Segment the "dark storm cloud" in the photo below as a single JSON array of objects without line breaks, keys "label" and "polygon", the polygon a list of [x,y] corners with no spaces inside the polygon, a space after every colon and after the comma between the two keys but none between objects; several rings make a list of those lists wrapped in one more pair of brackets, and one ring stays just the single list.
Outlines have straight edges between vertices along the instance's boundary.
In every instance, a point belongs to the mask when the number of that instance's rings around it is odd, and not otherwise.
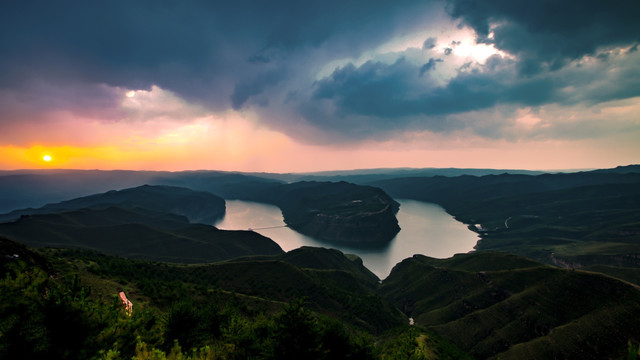
[{"label": "dark storm cloud", "polygon": [[[545,0],[541,1],[519,0],[491,0],[485,1],[463,0],[448,0],[450,14],[470,26],[477,32],[479,41],[493,44],[498,48],[515,55],[520,59],[520,71],[524,74],[533,74],[546,70],[556,70],[573,60],[578,59],[585,55],[593,55],[601,47],[631,45],[640,41],[640,22],[637,17],[640,12],[640,2],[636,0],[615,0],[611,1],[593,0],[575,0],[565,1]],[[493,30],[493,38],[488,37]]]},{"label": "dark storm cloud", "polygon": [[284,69],[277,69],[265,72],[251,79],[237,83],[231,96],[231,106],[238,111],[250,97],[262,93],[266,88],[277,84],[283,80]]},{"label": "dark storm cloud", "polygon": [[[426,129],[434,131],[451,131],[466,128],[475,129],[474,121],[445,121],[447,116],[489,109],[496,106],[535,107],[552,104],[567,106],[578,104],[594,104],[636,96],[640,96],[640,71],[636,65],[639,57],[628,59],[624,57],[609,68],[615,69],[615,75],[609,75],[604,61],[585,67],[576,67],[563,71],[523,77],[517,71],[515,61],[493,55],[483,66],[463,65],[455,76],[444,85],[438,85],[426,78],[424,68],[433,66],[436,60],[432,58],[427,64],[420,66],[409,62],[402,58],[392,64],[370,61],[359,67],[350,64],[335,71],[331,76],[315,83],[312,101],[309,105],[314,111],[305,111],[306,114],[321,113],[318,109],[325,109],[320,116],[308,116],[309,120],[322,122],[329,118],[338,118],[332,124],[336,131],[358,135],[365,117],[374,128],[384,132],[393,129],[413,128]],[[492,127],[482,129],[484,136],[499,136],[505,123],[495,122]]]},{"label": "dark storm cloud", "polygon": [[[253,109],[263,123],[309,142],[317,141],[315,130],[344,138],[380,138],[405,129],[444,131],[473,127],[473,121],[447,121],[448,116],[489,109],[496,106],[525,106],[591,104],[640,95],[637,44],[640,40],[640,1],[568,1],[446,0],[448,12],[454,18],[441,20],[443,2],[417,0],[395,1],[286,0],[190,1],[42,1],[2,1],[0,7],[0,122],[38,118],[38,111],[69,109],[94,117],[119,118],[118,105],[126,89],[150,89],[155,85],[201,107],[215,111]],[[437,37],[447,38],[437,25],[442,20],[452,29],[451,19],[474,28],[480,42],[491,43],[514,57],[491,57],[483,65],[470,60],[462,66],[455,49],[462,44],[456,38],[444,49],[437,50]],[[404,57],[403,50],[387,54],[374,53],[394,37],[426,31],[432,31]],[[371,53],[373,60],[325,69],[326,64],[343,64]],[[627,46],[628,53],[604,53],[603,47]],[[488,134],[498,133],[499,120],[482,129]],[[595,63],[576,64],[586,55],[597,55]],[[310,124],[314,135],[304,135]]]},{"label": "dark storm cloud", "polygon": [[[106,2],[76,1],[5,1],[0,8],[0,88],[12,88],[33,78],[50,83],[97,83],[126,88],[147,89],[154,85],[170,90],[189,100],[204,104],[214,109],[226,109],[232,98],[236,106],[262,90],[266,78],[274,84],[273,69],[263,66],[278,60],[283,67],[300,49],[318,47],[329,42],[334,56],[348,56],[356,54],[383,39],[393,36],[397,27],[406,22],[416,24],[421,19],[410,10],[424,6],[420,1],[403,1],[391,3],[379,0],[365,3],[334,1],[292,1],[288,0],[262,1],[170,1],[164,2],[115,0]],[[258,76],[262,81],[250,80]]]},{"label": "dark storm cloud", "polygon": [[[397,118],[418,115],[443,115],[485,109],[500,103],[515,103],[525,105],[537,105],[554,100],[554,96],[556,84],[549,77],[541,78],[517,80],[509,67],[496,71],[479,71],[461,72],[444,86],[439,86],[421,77],[423,67],[435,66],[436,59],[432,59],[420,68],[402,58],[392,64],[370,61],[357,68],[350,64],[336,71],[328,78],[316,83],[314,94],[315,99],[331,100],[337,103],[339,108],[346,113],[389,118]],[[495,62],[504,61],[496,57]]]},{"label": "dark storm cloud", "polygon": [[[640,96],[639,57],[634,55],[640,36],[640,22],[636,19],[640,11],[640,2],[634,0],[606,2],[598,1],[544,1],[540,2],[495,0],[480,2],[469,0],[450,0],[448,8],[450,14],[473,28],[477,33],[479,42],[489,43],[515,57],[507,59],[496,56],[489,58],[484,65],[464,64],[446,84],[435,85],[424,75],[435,69],[436,61],[432,58],[421,66],[402,60],[389,64],[371,61],[359,67],[349,65],[337,70],[330,76],[315,84],[312,108],[317,109],[323,104],[322,116],[307,116],[312,121],[321,121],[332,116],[341,119],[332,123],[338,131],[357,134],[365,116],[374,127],[383,131],[413,127],[435,131],[443,131],[477,127],[473,121],[446,121],[447,116],[471,112],[488,110],[496,106],[535,107],[554,104],[562,106],[581,104],[588,106],[609,101]],[[482,129],[486,136],[497,136],[506,123],[496,122]],[[447,60],[453,55],[455,47],[462,43],[455,39],[444,51]],[[617,47],[625,47],[631,49],[626,53],[606,50]],[[435,40],[428,38],[423,45],[423,49],[430,49]],[[581,61],[586,56],[594,59],[586,62]]]}]

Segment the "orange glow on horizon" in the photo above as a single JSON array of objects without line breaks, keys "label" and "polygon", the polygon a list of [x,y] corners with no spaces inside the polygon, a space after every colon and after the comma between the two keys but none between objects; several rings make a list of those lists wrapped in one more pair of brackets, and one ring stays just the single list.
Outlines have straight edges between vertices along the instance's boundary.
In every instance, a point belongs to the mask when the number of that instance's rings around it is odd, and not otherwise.
[{"label": "orange glow on horizon", "polygon": [[[207,170],[286,173],[376,168],[410,167],[414,168],[441,167],[548,170],[616,167],[614,166],[632,164],[638,155],[634,152],[627,153],[625,157],[614,157],[603,151],[604,145],[597,142],[584,144],[559,141],[527,142],[490,142],[479,139],[461,144],[450,141],[440,148],[402,147],[396,142],[370,144],[371,146],[352,148],[331,148],[299,144],[287,138],[264,136],[268,134],[260,133],[263,137],[252,144],[231,135],[225,142],[222,136],[208,142],[197,141],[189,142],[177,141],[172,137],[160,137],[142,146],[121,146],[109,145],[92,147],[72,146],[43,146],[39,145],[28,147],[0,146],[0,170],[33,169],[52,169],[148,170],[163,171]],[[53,158],[48,162],[44,161],[45,154]]]}]

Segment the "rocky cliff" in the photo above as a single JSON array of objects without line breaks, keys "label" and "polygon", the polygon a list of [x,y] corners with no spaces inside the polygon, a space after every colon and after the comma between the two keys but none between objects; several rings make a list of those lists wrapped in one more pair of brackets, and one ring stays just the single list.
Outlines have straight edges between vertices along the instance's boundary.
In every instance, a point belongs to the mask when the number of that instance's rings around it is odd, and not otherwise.
[{"label": "rocky cliff", "polygon": [[357,185],[344,182],[301,182],[283,186],[273,193],[274,197],[272,201],[282,209],[285,222],[293,229],[301,233],[324,241],[363,246],[384,244],[393,239],[400,229],[395,215],[399,208],[399,204],[381,190],[374,187]]}]

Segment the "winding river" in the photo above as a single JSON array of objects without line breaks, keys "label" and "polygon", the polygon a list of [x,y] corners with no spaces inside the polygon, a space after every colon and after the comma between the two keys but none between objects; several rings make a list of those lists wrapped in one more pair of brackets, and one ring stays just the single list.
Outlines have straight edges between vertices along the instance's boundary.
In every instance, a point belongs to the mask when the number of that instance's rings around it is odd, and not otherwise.
[{"label": "winding river", "polygon": [[401,261],[416,254],[421,254],[437,258],[447,258],[457,253],[464,253],[472,251],[478,239],[477,234],[467,229],[466,225],[459,222],[437,205],[413,200],[396,199],[401,205],[397,216],[401,230],[386,247],[368,249],[339,246],[316,240],[301,234],[285,226],[280,208],[272,205],[236,200],[226,200],[226,216],[214,225],[219,228],[229,230],[251,229],[277,242],[283,250],[287,251],[304,246],[329,247],[338,249],[345,253],[356,254],[362,258],[365,266],[382,279],[386,278],[394,266]]}]

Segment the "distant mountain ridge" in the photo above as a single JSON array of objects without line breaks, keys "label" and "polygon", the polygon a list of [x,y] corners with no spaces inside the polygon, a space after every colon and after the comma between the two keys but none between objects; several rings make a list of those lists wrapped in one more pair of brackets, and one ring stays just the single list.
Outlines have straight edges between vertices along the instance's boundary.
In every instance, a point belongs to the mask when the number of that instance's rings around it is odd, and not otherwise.
[{"label": "distant mountain ridge", "polygon": [[525,256],[543,262],[565,267],[578,267],[597,264],[640,267],[640,174],[638,165],[616,169],[565,174],[545,174],[536,176],[504,174],[481,176],[401,178],[372,182],[374,186],[380,187],[392,196],[436,203],[442,206],[459,221],[467,224],[482,237],[475,249],[503,251]]},{"label": "distant mountain ridge", "polygon": [[157,186],[143,185],[138,187],[120,190],[112,190],[105,193],[91,195],[46,205],[37,209],[26,209],[16,210],[8,214],[0,215],[0,222],[16,219],[22,215],[44,214],[63,211],[77,210],[86,208],[99,209],[114,206],[130,209],[139,208],[165,213],[169,213],[186,216],[191,222],[212,223],[222,218],[225,213],[225,204],[224,199],[210,193],[201,191],[195,191],[190,189],[170,186]]},{"label": "distant mountain ridge", "polygon": [[[368,184],[376,181],[402,177],[420,177],[473,175],[478,176],[501,173],[538,175],[545,172],[539,171],[515,170],[436,168],[415,169],[403,168],[399,169],[372,169],[298,174],[292,173],[279,174],[273,173],[230,172],[209,170],[172,172],[162,171],[98,170],[67,170],[63,169],[23,170],[0,171],[0,213],[7,212],[20,208],[33,207],[40,207],[46,204],[112,190],[117,190],[139,186],[144,184],[186,187],[196,190],[208,191],[224,198],[231,199],[246,195],[247,184],[251,183],[253,187],[278,183],[308,180],[321,181],[344,181],[361,184]],[[639,172],[640,165],[631,165],[610,169],[594,170],[606,172],[618,171]]]}]

